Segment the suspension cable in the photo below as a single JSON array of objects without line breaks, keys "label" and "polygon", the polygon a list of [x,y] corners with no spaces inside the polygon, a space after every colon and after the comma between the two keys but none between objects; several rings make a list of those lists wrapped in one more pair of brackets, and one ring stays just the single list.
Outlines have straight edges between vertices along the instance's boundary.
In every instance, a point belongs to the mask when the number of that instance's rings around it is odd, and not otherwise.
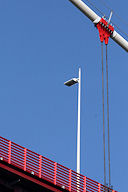
[{"label": "suspension cable", "polygon": [[103,111],[103,141],[104,155],[104,184],[106,187],[106,161],[105,158],[106,160],[105,149],[105,127],[104,112],[104,72],[103,68],[104,70],[103,65],[103,42],[101,43],[101,47],[102,61],[102,97]]},{"label": "suspension cable", "polygon": [[109,187],[111,187],[111,174],[110,167],[111,169],[110,164],[110,137],[109,122],[109,98],[108,83],[108,55],[107,44],[106,47],[106,75],[107,89],[107,119],[108,133],[108,155],[109,169]]}]

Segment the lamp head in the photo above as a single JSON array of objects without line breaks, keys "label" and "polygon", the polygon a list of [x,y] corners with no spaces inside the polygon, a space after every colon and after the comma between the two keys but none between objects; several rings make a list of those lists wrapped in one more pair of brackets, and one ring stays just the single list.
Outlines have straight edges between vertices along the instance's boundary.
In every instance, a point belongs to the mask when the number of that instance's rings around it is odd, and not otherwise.
[{"label": "lamp head", "polygon": [[69,80],[64,83],[64,85],[69,86],[71,86],[77,83],[79,83],[79,78],[73,78]]}]

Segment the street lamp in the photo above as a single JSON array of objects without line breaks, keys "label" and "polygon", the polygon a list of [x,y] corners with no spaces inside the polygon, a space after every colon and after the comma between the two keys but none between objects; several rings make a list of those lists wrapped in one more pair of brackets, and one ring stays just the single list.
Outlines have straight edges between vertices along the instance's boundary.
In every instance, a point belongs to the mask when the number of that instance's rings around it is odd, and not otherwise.
[{"label": "street lamp", "polygon": [[80,173],[80,111],[81,97],[81,68],[79,68],[79,77],[77,78],[72,78],[72,79],[65,82],[64,85],[69,86],[71,86],[77,83],[78,83],[78,120],[77,135],[77,173],[81,174]]}]

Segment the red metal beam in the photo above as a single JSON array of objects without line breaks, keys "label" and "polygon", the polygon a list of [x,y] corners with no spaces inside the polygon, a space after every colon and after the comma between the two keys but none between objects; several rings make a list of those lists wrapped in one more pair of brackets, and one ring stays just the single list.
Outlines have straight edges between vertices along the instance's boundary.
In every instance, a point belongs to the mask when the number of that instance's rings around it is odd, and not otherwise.
[{"label": "red metal beam", "polygon": [[[34,182],[36,182],[41,185],[46,185],[43,181],[44,180],[47,182],[51,183],[51,185],[54,185],[53,189],[59,188],[61,189],[62,188],[68,191],[72,191],[74,192],[78,190],[79,187],[79,192],[82,192],[87,190],[89,192],[95,192],[93,191],[103,192],[105,188],[107,191],[117,192],[93,180],[75,172],[70,169],[59,164],[47,158],[21,146],[2,137],[0,137],[0,160],[2,160],[0,164],[0,165],[8,170],[12,171],[16,174],[26,177]],[[32,174],[34,176],[28,176],[28,174]],[[6,167],[4,163],[8,163],[8,167],[6,164]],[[13,169],[9,166],[12,166],[16,168],[13,168]],[[17,172],[17,169],[22,170]],[[37,178],[39,179],[35,179],[35,177]],[[41,182],[40,179],[42,179],[42,180]]]},{"label": "red metal beam", "polygon": [[64,189],[60,190],[55,187],[51,186],[50,187],[50,183],[49,185],[42,181],[44,180],[41,180],[41,181],[37,179],[32,176],[27,175],[26,173],[22,173],[22,172],[15,169],[7,165],[0,162],[0,166],[1,168],[10,172],[23,178],[36,184],[41,186],[54,192],[62,192],[63,190]]}]

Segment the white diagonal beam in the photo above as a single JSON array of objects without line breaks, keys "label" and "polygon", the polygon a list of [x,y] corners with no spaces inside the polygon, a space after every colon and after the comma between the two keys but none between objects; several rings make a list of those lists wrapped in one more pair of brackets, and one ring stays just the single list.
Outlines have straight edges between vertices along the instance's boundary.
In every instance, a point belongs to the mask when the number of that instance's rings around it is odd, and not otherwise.
[{"label": "white diagonal beam", "polygon": [[[68,0],[71,2],[82,12],[93,22],[97,21],[98,22],[100,21],[100,17],[91,9],[82,1],[80,0]],[[125,50],[128,52],[128,41],[123,38],[119,33],[114,30],[113,35],[111,37],[113,40]]]}]

